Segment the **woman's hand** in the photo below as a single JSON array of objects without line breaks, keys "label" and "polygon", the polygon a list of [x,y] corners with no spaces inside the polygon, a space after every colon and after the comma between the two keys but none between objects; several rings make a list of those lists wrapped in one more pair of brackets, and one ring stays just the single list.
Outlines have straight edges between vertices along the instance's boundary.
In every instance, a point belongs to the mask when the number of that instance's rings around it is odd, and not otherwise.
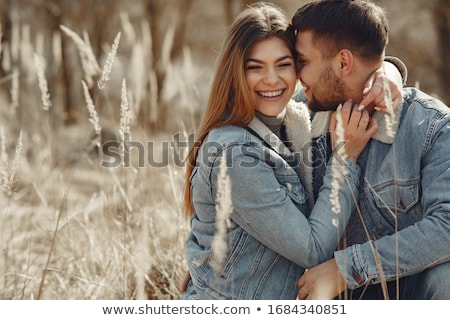
[{"label": "woman's hand", "polygon": [[375,109],[384,112],[389,111],[386,103],[392,102],[392,110],[398,107],[402,101],[403,97],[403,82],[402,77],[398,69],[391,63],[385,62],[382,66],[371,75],[365,85],[363,92],[364,97],[360,104],[360,110],[371,104],[375,104]]},{"label": "woman's hand", "polygon": [[[378,129],[378,125],[374,119],[370,117],[367,110],[360,110],[357,105],[353,105],[353,102],[350,100],[339,106],[337,110],[332,113],[329,129],[331,134],[334,153],[339,153],[337,148],[345,148],[345,155],[346,159],[355,162],[363,150],[370,139]],[[337,116],[338,112],[341,116],[342,120],[342,128],[337,128]],[[344,141],[342,141],[338,135],[338,130],[341,130]]]}]

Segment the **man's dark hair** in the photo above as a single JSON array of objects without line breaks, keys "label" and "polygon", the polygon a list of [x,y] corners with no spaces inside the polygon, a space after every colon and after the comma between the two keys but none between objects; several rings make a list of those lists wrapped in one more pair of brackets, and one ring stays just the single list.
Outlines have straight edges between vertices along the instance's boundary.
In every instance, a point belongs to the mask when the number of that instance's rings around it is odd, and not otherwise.
[{"label": "man's dark hair", "polygon": [[368,1],[362,0],[317,0],[306,4],[297,10],[292,20],[292,25],[290,29],[296,34],[303,31],[312,31],[315,44],[319,46],[323,49],[325,57],[329,57],[333,56],[343,49],[349,49],[354,54],[362,59],[369,60],[379,59],[382,55],[388,42],[388,35],[389,27],[383,9],[376,5]]}]

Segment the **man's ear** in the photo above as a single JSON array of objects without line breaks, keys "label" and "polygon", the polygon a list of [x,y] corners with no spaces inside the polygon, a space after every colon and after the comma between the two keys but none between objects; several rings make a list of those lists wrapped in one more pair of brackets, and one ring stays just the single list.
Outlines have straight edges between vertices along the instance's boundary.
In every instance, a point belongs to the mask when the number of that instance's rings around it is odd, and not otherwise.
[{"label": "man's ear", "polygon": [[354,65],[354,57],[351,51],[347,49],[341,49],[338,54],[337,56],[339,60],[340,67],[340,71],[342,76],[347,76],[352,72]]}]

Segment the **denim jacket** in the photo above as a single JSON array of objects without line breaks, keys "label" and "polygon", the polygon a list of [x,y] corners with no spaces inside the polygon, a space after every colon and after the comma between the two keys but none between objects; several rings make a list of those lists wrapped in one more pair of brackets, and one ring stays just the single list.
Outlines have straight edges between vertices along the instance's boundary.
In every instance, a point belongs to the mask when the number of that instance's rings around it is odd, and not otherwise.
[{"label": "denim jacket", "polygon": [[[191,279],[181,299],[295,299],[298,291],[297,282],[305,269],[331,258],[354,205],[353,197],[358,195],[360,170],[356,164],[349,162],[344,163],[348,172],[346,176],[348,183],[340,190],[339,199],[343,213],[338,215],[333,212],[330,204],[331,182],[331,170],[327,169],[319,199],[312,210],[310,199],[312,187],[312,166],[299,166],[299,159],[310,153],[310,117],[305,104],[288,104],[285,122],[287,135],[292,144],[291,151],[256,117],[247,128],[228,126],[212,130],[200,146],[196,166],[191,176],[191,188],[192,200],[195,211],[191,223],[191,230],[187,243],[187,259]],[[224,156],[227,162],[227,174],[231,182],[232,210],[225,236],[226,248],[223,253],[224,261],[218,270],[211,267],[212,243],[216,230],[216,207],[219,164]]]},{"label": "denim jacket", "polygon": [[[433,266],[450,260],[450,109],[437,99],[433,98],[414,88],[406,88],[403,104],[391,118],[381,112],[375,115],[379,124],[378,131],[358,159],[362,171],[359,207],[369,234],[362,242],[336,252],[335,257],[339,270],[344,275],[350,290],[366,284],[379,283],[384,279],[388,281],[420,272]],[[319,188],[321,178],[325,173],[326,168],[320,165],[330,154],[327,133],[329,114],[325,112],[316,114],[312,122],[312,132],[315,148],[316,169],[314,175],[315,194]],[[394,132],[390,137],[387,133],[389,128]]]}]

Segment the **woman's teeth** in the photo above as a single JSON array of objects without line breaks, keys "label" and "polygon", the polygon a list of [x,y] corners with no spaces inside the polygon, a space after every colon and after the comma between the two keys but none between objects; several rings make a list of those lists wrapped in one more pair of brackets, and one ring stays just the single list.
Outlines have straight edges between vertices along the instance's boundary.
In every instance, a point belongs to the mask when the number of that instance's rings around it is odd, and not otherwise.
[{"label": "woman's teeth", "polygon": [[272,91],[268,92],[270,91],[264,92],[262,91],[258,92],[258,94],[264,97],[268,97],[268,98],[272,97],[276,97],[281,95],[283,92],[283,90],[280,90],[276,91]]}]

